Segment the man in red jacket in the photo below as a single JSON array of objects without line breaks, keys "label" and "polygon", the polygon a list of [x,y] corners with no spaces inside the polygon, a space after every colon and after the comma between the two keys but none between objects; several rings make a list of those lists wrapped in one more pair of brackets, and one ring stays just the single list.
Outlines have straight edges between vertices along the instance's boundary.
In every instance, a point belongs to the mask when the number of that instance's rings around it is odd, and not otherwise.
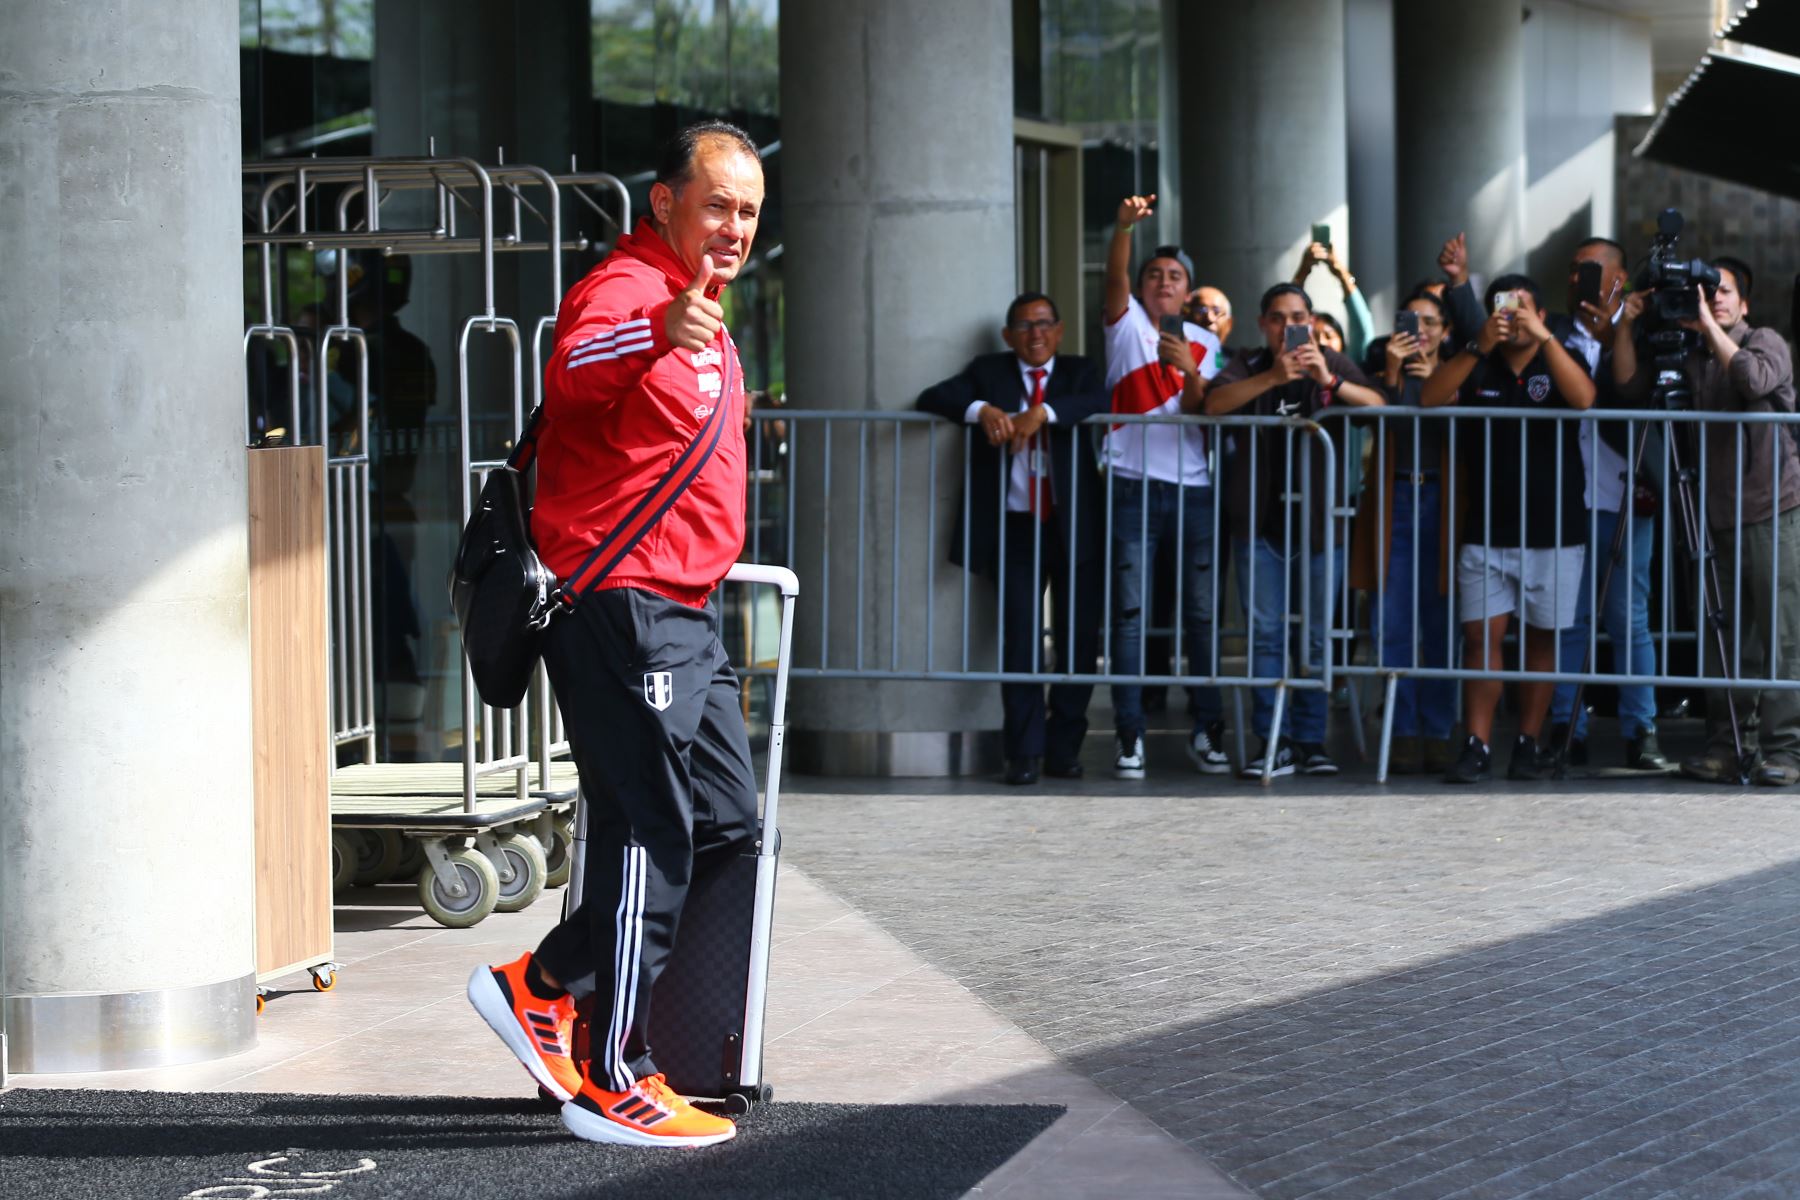
[{"label": "man in red jacket", "polygon": [[[746,848],[756,825],[756,793],[736,678],[718,638],[718,614],[708,597],[742,550],[745,500],[744,395],[736,349],[724,327],[718,296],[749,256],[764,197],[763,171],[754,142],[732,125],[712,121],[685,129],[665,149],[650,195],[651,214],[566,296],[560,309],[540,424],[533,534],[544,562],[569,584],[606,537],[654,521],[641,541],[549,628],[544,659],[562,711],[589,808],[583,904],[538,945],[512,963],[475,969],[468,986],[471,1002],[543,1087],[564,1099],[563,1122],[582,1138],[625,1145],[706,1145],[733,1137],[733,1123],[694,1108],[670,1090],[654,1065],[647,1039],[652,986],[669,957],[690,883]],[[570,1055],[575,997],[593,993],[591,1061],[579,1067]],[[717,447],[658,520],[654,518],[708,443]]]}]

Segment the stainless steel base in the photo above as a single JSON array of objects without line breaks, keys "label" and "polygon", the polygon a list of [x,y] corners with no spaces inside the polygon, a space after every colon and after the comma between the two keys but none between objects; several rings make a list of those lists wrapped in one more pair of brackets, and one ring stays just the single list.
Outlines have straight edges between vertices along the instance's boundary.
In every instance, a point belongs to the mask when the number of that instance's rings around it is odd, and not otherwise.
[{"label": "stainless steel base", "polygon": [[857,777],[960,777],[996,774],[1004,767],[1002,736],[999,730],[933,732],[821,731],[789,728],[787,735],[787,757],[792,770],[802,774]]},{"label": "stainless steel base", "polygon": [[225,1057],[248,1050],[256,1044],[256,978],[253,972],[232,980],[195,986],[122,993],[88,993],[10,996],[6,997],[7,1069],[13,1074],[106,1071],[176,1065]]}]

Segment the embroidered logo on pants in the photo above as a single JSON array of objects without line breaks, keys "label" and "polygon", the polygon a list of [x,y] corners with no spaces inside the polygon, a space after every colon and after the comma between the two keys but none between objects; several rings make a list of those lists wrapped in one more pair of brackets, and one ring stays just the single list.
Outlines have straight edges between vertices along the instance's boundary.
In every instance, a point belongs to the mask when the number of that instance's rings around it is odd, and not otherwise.
[{"label": "embroidered logo on pants", "polygon": [[663,671],[646,673],[643,678],[643,691],[646,702],[653,708],[659,711],[666,710],[673,701],[672,672]]}]

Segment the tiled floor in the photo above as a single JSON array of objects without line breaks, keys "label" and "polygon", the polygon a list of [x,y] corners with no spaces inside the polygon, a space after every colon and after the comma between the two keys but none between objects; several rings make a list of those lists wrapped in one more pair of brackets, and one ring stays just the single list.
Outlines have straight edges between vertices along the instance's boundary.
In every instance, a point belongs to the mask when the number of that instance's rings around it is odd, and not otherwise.
[{"label": "tiled floor", "polygon": [[[976,1189],[983,1196],[1083,1198],[1116,1188],[1147,1200],[1244,1196],[1197,1154],[1111,1094],[1075,1072],[955,981],[923,962],[871,921],[786,866],[778,888],[777,923],[769,996],[765,1072],[781,1099],[845,1102],[1059,1103],[1070,1110],[1053,1127]],[[19,1076],[18,1086],[531,1096],[536,1088],[469,1008],[461,993],[474,963],[511,957],[535,941],[556,917],[560,903],[552,896],[520,914],[498,914],[469,931],[442,930],[408,904],[409,889],[385,888],[352,893],[338,911],[339,986],[330,994],[313,993],[304,974],[268,1003],[257,1048],[227,1061],[102,1075]]]}]

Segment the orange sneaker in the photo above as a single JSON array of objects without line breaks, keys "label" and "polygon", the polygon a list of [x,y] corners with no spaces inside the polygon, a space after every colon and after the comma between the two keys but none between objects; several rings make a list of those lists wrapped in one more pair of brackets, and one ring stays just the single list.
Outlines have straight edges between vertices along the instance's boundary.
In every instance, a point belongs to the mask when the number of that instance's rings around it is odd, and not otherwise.
[{"label": "orange sneaker", "polygon": [[543,1088],[565,1102],[580,1090],[583,1078],[571,1055],[573,1023],[576,1014],[574,999],[566,994],[554,1000],[542,1000],[532,994],[525,981],[525,971],[533,956],[528,952],[516,960],[497,967],[477,966],[470,977],[466,994],[476,1010]]},{"label": "orange sneaker", "polygon": [[733,1121],[701,1111],[668,1087],[661,1073],[639,1080],[626,1092],[605,1090],[586,1078],[575,1097],[562,1106],[562,1121],[571,1132],[585,1140],[632,1146],[705,1146],[731,1139],[736,1134]]}]

